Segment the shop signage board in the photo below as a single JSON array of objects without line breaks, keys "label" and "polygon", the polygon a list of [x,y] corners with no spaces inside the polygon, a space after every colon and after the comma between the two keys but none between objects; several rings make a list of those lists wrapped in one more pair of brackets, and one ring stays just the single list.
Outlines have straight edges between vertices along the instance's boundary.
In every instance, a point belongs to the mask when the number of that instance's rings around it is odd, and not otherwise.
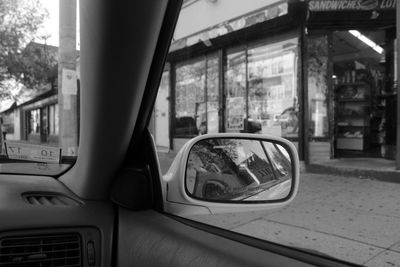
[{"label": "shop signage board", "polygon": [[396,0],[309,0],[308,5],[310,11],[317,11],[321,12],[326,11],[361,11],[384,10],[395,10],[396,6]]},{"label": "shop signage board", "polygon": [[43,162],[50,163],[60,163],[61,157],[61,148],[55,147],[50,147],[39,145],[34,145],[26,143],[22,143],[6,142],[5,145],[6,151],[8,158],[12,159],[23,160]]},{"label": "shop signage board", "polygon": [[222,36],[254,25],[260,23],[280,17],[288,14],[289,10],[289,5],[287,1],[284,1],[268,6],[261,10],[257,10],[251,13],[228,21],[222,22],[217,25],[210,27],[209,28],[184,38],[182,38],[171,43],[170,51],[175,51],[198,43],[203,42],[207,45],[211,44],[211,40],[220,36]]}]

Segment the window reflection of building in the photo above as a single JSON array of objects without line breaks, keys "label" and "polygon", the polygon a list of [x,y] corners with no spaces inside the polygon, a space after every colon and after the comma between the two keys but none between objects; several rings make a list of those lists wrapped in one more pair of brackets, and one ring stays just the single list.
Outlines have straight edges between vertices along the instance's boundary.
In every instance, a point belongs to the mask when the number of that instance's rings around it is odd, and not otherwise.
[{"label": "window reflection of building", "polygon": [[206,88],[207,92],[207,133],[219,133],[219,58],[217,57],[207,59],[207,84]]},{"label": "window reflection of building", "polygon": [[[297,38],[266,45],[259,45],[248,49],[248,81],[249,85],[248,100],[249,119],[259,122],[262,126],[261,132],[286,137],[297,137],[298,133],[298,125],[296,109],[297,93],[296,65],[297,61]],[[294,112],[288,113],[289,108]]]},{"label": "window reflection of building", "polygon": [[308,58],[307,59],[308,87],[310,122],[309,129],[311,137],[320,138],[328,137],[329,131],[327,103],[328,89],[328,38],[325,34],[324,36],[310,36],[307,45]]},{"label": "window reflection of building", "polygon": [[174,132],[176,136],[193,136],[199,134],[214,133],[219,131],[219,120],[218,116],[219,104],[219,59],[215,56],[208,56],[210,57],[198,59],[194,61],[177,65],[176,70],[175,99],[175,128]]},{"label": "window reflection of building", "polygon": [[291,170],[290,160],[287,153],[282,146],[268,142],[262,142],[258,140],[232,139],[209,139],[200,141],[193,146],[190,152],[186,172],[186,186],[188,190],[198,197],[204,197],[212,199],[233,199],[242,197],[267,188],[290,178]]},{"label": "window reflection of building", "polygon": [[246,109],[245,103],[246,91],[246,55],[245,51],[240,51],[238,52],[228,53],[227,57],[226,80],[225,84],[226,88],[226,119],[225,117],[226,123],[225,128],[227,132],[238,132],[244,129],[245,125]]}]

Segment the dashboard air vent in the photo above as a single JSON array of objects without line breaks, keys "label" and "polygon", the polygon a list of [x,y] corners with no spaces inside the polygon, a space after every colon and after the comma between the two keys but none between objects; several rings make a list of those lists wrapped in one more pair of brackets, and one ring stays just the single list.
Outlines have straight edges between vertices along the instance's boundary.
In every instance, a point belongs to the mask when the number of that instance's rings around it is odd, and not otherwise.
[{"label": "dashboard air vent", "polygon": [[48,206],[76,206],[80,205],[80,203],[68,197],[63,195],[51,194],[28,193],[27,193],[22,195],[26,202],[33,205]]},{"label": "dashboard air vent", "polygon": [[5,237],[0,240],[0,266],[31,266],[35,267],[60,266],[82,266],[82,257],[80,236],[77,234],[67,234],[65,235],[31,236],[27,237]]}]

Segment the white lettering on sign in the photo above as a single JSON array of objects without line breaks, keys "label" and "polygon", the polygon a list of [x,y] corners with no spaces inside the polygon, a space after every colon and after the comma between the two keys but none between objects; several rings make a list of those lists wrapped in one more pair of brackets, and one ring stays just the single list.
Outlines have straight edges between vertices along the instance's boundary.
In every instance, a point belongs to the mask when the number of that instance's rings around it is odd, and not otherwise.
[{"label": "white lettering on sign", "polygon": [[398,0],[383,0],[381,3],[380,8],[383,9],[395,9],[396,7],[396,1]]},{"label": "white lettering on sign", "polygon": [[375,10],[394,10],[396,6],[396,0],[309,0],[308,4],[309,6],[309,10],[314,11],[335,11],[356,10],[364,11]]},{"label": "white lettering on sign", "polygon": [[23,143],[13,143],[5,142],[6,151],[8,158],[13,159],[33,161],[43,162],[50,163],[60,163],[61,159],[61,148],[36,145],[29,144]]}]

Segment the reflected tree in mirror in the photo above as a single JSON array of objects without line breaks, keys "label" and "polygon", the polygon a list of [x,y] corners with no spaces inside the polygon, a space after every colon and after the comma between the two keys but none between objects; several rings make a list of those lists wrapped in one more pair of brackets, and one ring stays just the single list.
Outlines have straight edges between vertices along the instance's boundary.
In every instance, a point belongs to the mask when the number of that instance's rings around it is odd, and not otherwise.
[{"label": "reflected tree in mirror", "polygon": [[261,201],[282,199],[288,196],[292,185],[291,181],[292,177],[292,166],[289,154],[284,147],[277,143],[270,142],[254,139],[242,139],[215,138],[202,140],[195,144],[190,151],[186,171],[186,188],[189,194],[194,197],[205,200],[218,201]]}]

